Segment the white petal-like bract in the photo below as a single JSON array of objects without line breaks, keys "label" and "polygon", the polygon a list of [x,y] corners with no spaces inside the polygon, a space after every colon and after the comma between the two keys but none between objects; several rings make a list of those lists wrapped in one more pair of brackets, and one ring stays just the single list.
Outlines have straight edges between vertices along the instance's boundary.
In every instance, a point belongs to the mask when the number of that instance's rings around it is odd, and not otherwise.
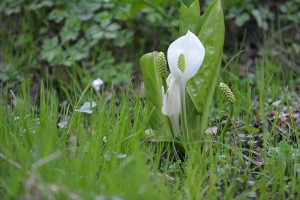
[{"label": "white petal-like bract", "polygon": [[[171,44],[168,49],[167,56],[168,62],[170,69],[171,73],[175,76],[178,81],[183,82],[185,83],[197,73],[203,61],[205,54],[205,50],[203,45],[197,36],[193,33],[189,31],[188,30],[187,34],[179,38],[172,43]],[[179,56],[181,53],[184,55],[185,61],[185,71],[182,73],[178,68],[178,62]]]},{"label": "white petal-like bract", "polygon": [[[175,77],[171,74],[168,76],[167,81],[168,89],[165,95],[163,92],[163,101],[162,113],[166,115],[170,118],[174,135],[175,137],[179,137],[179,116],[181,112],[181,108],[180,89],[179,84]],[[162,90],[163,91],[163,87]]]},{"label": "white petal-like bract", "polygon": [[175,116],[179,115],[181,111],[180,96],[180,90],[178,82],[175,77],[171,74],[170,74],[167,79],[168,89],[166,93],[167,94],[163,94],[163,102],[162,113],[168,116]]}]

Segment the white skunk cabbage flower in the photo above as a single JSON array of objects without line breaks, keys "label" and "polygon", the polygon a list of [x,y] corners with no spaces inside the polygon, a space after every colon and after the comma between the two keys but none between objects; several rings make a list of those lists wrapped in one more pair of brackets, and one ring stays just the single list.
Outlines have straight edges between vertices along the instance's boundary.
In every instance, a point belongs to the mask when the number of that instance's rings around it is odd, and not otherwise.
[{"label": "white skunk cabbage flower", "polygon": [[203,62],[205,54],[205,50],[203,45],[197,36],[188,30],[187,34],[179,38],[172,43],[169,47],[167,53],[167,57],[168,63],[171,73],[169,76],[167,81],[168,87],[166,94],[163,94],[163,102],[162,113],[170,117],[172,124],[174,134],[177,138],[179,129],[179,116],[182,109],[183,113],[183,119],[182,123],[184,131],[188,132],[187,127],[186,109],[185,94],[185,88],[188,80],[195,76]]}]

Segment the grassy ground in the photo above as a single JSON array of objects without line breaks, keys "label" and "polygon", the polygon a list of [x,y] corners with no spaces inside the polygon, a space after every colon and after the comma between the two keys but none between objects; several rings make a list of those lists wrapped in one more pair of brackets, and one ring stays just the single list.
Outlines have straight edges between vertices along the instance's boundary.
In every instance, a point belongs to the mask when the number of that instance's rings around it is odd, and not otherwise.
[{"label": "grassy ground", "polygon": [[[134,88],[109,96],[96,94],[88,84],[83,91],[79,85],[73,78],[74,91],[63,90],[68,98],[61,103],[53,87],[41,84],[36,95],[32,95],[30,77],[16,95],[3,86],[2,91],[0,113],[1,125],[0,138],[0,195],[1,199],[114,199],[257,199],[300,199],[300,144],[299,87],[300,81],[291,68],[282,66],[282,58],[271,56],[267,50],[263,59],[259,61],[242,77],[237,76],[238,63],[232,63],[221,75],[220,81],[229,83],[236,96],[237,101],[234,107],[234,118],[223,142],[219,139],[220,130],[224,124],[228,107],[218,90],[215,95],[215,104],[212,108],[209,127],[219,127],[215,136],[203,135],[203,139],[189,143],[185,159],[178,157],[173,150],[173,146],[151,143],[146,133],[150,127],[151,107],[136,93]],[[78,111],[83,103],[93,101],[97,104],[90,114]],[[264,47],[271,52],[272,47]]]}]

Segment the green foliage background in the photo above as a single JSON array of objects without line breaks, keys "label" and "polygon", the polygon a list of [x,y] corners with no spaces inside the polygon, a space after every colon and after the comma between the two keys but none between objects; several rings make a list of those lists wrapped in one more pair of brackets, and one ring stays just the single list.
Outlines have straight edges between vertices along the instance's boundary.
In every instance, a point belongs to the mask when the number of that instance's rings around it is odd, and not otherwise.
[{"label": "green foliage background", "polygon": [[[125,0],[121,1],[115,0],[75,0],[71,1],[63,0],[39,0],[35,1],[23,0],[1,0],[0,5],[0,20],[1,24],[0,35],[0,81],[11,84],[21,81],[31,73],[36,77],[47,77],[68,87],[68,74],[84,74],[88,77],[101,77],[108,85],[126,83],[130,80],[129,75],[133,73],[133,80],[140,80],[138,64],[138,60],[144,53],[159,49],[166,50],[169,43],[178,36],[179,16],[179,9],[180,1],[164,0]],[[271,28],[272,22],[284,26],[289,30],[294,30],[284,41],[291,46],[293,52],[300,53],[300,47],[295,40],[297,36],[297,27],[300,23],[299,9],[300,5],[299,0],[280,1],[276,3],[272,1],[244,0],[222,0],[227,29],[227,34],[235,31],[235,38],[227,38],[225,42],[225,49],[234,49],[232,43],[241,42],[246,29],[250,34],[254,31],[258,38],[262,38],[263,32]],[[201,7],[202,13],[212,1],[201,1]],[[193,1],[185,0],[184,2],[188,7]]]},{"label": "green foliage background", "polygon": [[[36,65],[28,67],[38,70],[43,70],[47,67],[52,68],[75,68],[76,65],[85,68],[89,74],[101,77],[105,82],[119,84],[123,81],[128,81],[128,76],[136,60],[149,42],[149,34],[159,34],[162,25],[165,28],[161,31],[167,30],[165,34],[171,34],[173,28],[177,25],[176,22],[171,23],[163,23],[164,16],[171,18],[162,8],[168,7],[170,2],[161,0],[149,1],[136,1],[132,0],[122,1],[99,1],[89,0],[61,1],[54,0],[38,1],[6,0],[0,2],[0,16],[2,28],[0,33],[2,38],[1,45],[5,53],[9,50],[10,55],[17,56],[16,50],[21,52],[24,57],[24,62],[18,65],[22,65],[30,59],[35,61]],[[2,77],[2,81],[11,80],[17,78],[4,71]],[[14,64],[9,67],[19,68]],[[55,69],[59,74],[60,70]],[[27,53],[26,57],[23,53]]]}]

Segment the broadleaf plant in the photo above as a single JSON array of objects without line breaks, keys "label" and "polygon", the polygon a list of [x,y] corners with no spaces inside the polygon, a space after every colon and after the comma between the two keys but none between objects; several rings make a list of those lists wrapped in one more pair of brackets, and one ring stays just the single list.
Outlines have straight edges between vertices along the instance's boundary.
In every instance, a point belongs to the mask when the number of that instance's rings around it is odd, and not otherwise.
[{"label": "broadleaf plant", "polygon": [[162,82],[159,78],[159,76],[157,70],[157,65],[156,63],[158,52],[154,52],[152,53],[148,53],[141,57],[140,61],[142,72],[144,76],[144,84],[146,92],[147,99],[149,103],[153,104],[153,111],[151,125],[160,130],[164,130],[164,133],[168,136],[172,136],[172,134],[169,120],[167,116],[163,115],[161,111],[162,107],[162,95],[161,88]]},{"label": "broadleaf plant", "polygon": [[[203,63],[197,73],[188,81],[184,91],[186,98],[184,106],[184,112],[187,116],[181,117],[181,126],[183,126],[181,138],[185,138],[189,140],[201,138],[207,126],[209,113],[213,98],[214,91],[217,83],[220,67],[224,41],[224,18],[220,0],[215,0],[202,16],[200,14],[200,7],[199,0],[195,0],[194,2],[186,1],[181,1],[179,36],[182,36],[188,33],[189,31],[196,35],[202,43],[205,49],[205,55]],[[154,120],[159,122],[155,128],[159,129],[160,132],[170,135],[170,123],[162,113],[162,82],[157,71],[157,52],[145,54],[141,59],[140,62],[144,78],[144,82],[146,91],[146,96],[148,100],[155,108]]]}]

